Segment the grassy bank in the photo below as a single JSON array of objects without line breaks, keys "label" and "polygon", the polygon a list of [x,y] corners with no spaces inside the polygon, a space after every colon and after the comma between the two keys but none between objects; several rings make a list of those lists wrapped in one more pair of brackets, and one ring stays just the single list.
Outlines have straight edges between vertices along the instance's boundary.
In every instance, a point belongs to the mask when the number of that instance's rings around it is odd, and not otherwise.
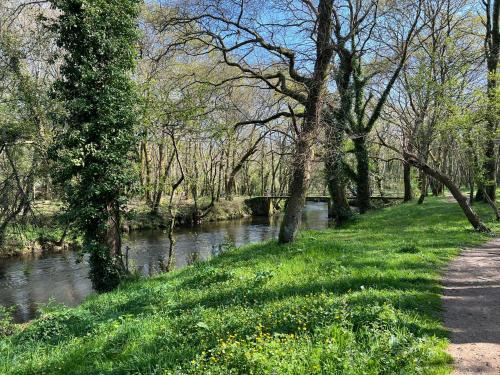
[{"label": "grassy bank", "polygon": [[9,226],[7,230],[7,235],[5,243],[0,248],[0,258],[5,257],[10,257],[45,252],[55,252],[64,251],[76,247],[80,240],[72,233],[67,233],[66,240],[59,244],[58,242],[63,238],[64,230],[59,219],[62,207],[60,203],[52,201],[37,201],[33,207],[33,212],[28,215],[22,220]]},{"label": "grassy bank", "polygon": [[[295,245],[282,246],[269,242],[231,250],[210,261],[150,279],[124,283],[118,291],[88,298],[79,308],[68,309],[57,307],[46,308],[41,318],[15,330],[14,334],[0,340],[0,374],[343,374],[443,374],[449,370],[448,359],[444,353],[446,334],[440,322],[440,271],[461,247],[485,241],[487,237],[471,231],[456,204],[430,198],[424,205],[406,204],[367,214],[344,229],[303,232]],[[480,209],[492,227],[491,216],[486,207]],[[11,330],[4,321],[4,331]]]}]

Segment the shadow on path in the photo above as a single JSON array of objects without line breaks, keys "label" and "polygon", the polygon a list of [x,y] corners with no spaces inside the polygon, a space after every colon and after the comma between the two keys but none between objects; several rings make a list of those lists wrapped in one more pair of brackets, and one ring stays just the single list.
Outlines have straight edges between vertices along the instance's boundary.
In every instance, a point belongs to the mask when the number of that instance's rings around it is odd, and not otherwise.
[{"label": "shadow on path", "polygon": [[454,358],[455,375],[469,374],[500,375],[500,237],[481,246],[464,250],[462,254],[451,263],[446,273],[443,281],[444,289],[443,293],[444,321],[445,325],[451,332],[450,338],[451,342],[448,352]]}]

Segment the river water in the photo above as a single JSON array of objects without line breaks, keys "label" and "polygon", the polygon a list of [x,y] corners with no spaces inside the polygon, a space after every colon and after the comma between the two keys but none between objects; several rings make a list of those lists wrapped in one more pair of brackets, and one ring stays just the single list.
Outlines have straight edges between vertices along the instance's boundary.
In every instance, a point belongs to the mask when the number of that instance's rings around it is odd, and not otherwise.
[{"label": "river water", "polygon": [[[8,259],[0,259],[0,304],[4,306],[16,306],[14,317],[16,322],[23,322],[35,318],[40,304],[44,304],[52,300],[70,306],[78,305],[87,295],[93,292],[88,275],[88,265],[85,260],[79,261],[78,256],[72,252]],[[180,268],[195,260],[204,260],[213,256],[226,244],[242,245],[266,240],[276,237],[279,229],[280,216],[269,218],[258,217],[204,224],[186,228],[176,228],[175,233],[175,267]],[[169,247],[169,242],[166,232],[159,230],[133,232],[124,239],[124,245],[129,248],[129,267],[136,270],[145,277],[158,273],[160,261],[164,261]],[[322,229],[328,226],[326,203],[310,203],[306,205],[303,216],[302,227],[308,229]]]}]

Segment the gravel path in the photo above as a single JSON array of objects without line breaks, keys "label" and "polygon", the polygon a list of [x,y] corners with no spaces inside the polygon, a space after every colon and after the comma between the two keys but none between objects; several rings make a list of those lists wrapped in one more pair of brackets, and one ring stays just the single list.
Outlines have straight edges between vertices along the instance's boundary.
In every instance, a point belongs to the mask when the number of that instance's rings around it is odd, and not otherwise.
[{"label": "gravel path", "polygon": [[500,375],[500,237],[478,247],[464,250],[461,255],[451,263],[445,275],[443,283],[444,287],[443,299],[444,307],[444,324],[451,332],[451,343],[447,352],[454,358],[455,375],[469,374],[494,375]]}]

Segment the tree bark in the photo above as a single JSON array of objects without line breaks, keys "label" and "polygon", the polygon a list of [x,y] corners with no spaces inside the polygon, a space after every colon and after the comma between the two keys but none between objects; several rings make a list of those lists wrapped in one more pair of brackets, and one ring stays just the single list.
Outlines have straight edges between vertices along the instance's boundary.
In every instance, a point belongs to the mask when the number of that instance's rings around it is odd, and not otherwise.
[{"label": "tree bark", "polygon": [[144,172],[144,187],[145,199],[147,204],[150,205],[152,201],[151,194],[151,171],[149,157],[147,149],[146,141],[142,141],[141,144],[141,154],[143,158],[144,159],[142,159],[145,171]]},{"label": "tree bark", "polygon": [[420,196],[417,203],[419,204],[423,204],[424,201],[427,196],[427,188],[428,180],[424,172],[422,171],[421,170],[420,179]]},{"label": "tree bark", "polygon": [[345,184],[342,172],[338,173],[338,178],[330,179],[328,185],[328,189],[331,199],[330,209],[328,213],[328,217],[334,219],[336,227],[340,226],[352,217],[352,212],[350,208],[346,193]]},{"label": "tree bark", "polygon": [[125,267],[122,260],[122,254],[121,250],[122,246],[121,233],[120,223],[121,221],[119,208],[117,202],[107,204],[108,217],[106,235],[105,241],[107,246],[109,250],[109,254],[114,263],[118,269],[121,273],[125,272]]},{"label": "tree bark", "polygon": [[284,215],[279,234],[279,243],[288,243],[293,241],[299,228],[302,212],[305,202],[306,194],[310,179],[310,167],[313,154],[312,147],[317,135],[317,131],[320,123],[326,82],[333,53],[333,48],[331,44],[333,0],[320,0],[318,7],[317,27],[316,58],[313,76],[308,85],[309,92],[305,109],[305,116],[302,130],[299,135],[297,141],[295,159],[292,166],[292,174],[289,192],[290,196],[287,201]]},{"label": "tree bark", "polygon": [[354,150],[357,164],[356,168],[357,182],[356,187],[358,208],[360,213],[363,214],[371,208],[370,190],[369,169],[369,157],[365,137],[361,137],[353,139],[354,145]]},{"label": "tree bark", "polygon": [[305,130],[301,133],[297,142],[295,154],[295,158],[293,162],[292,171],[292,177],[289,190],[289,197],[286,202],[285,210],[283,220],[280,228],[279,239],[279,243],[288,243],[293,241],[299,228],[303,209],[306,199],[306,194],[310,178],[310,170],[311,160],[313,156],[312,145],[312,139],[314,134],[313,130],[316,126],[316,116],[311,116],[307,127],[312,129],[306,132]]},{"label": "tree bark", "polygon": [[411,167],[409,163],[405,162],[404,164],[403,162],[403,172],[404,192],[404,202],[408,202],[412,200],[413,200],[413,193],[411,183]]},{"label": "tree bark", "polygon": [[326,136],[327,140],[326,144],[325,167],[325,173],[326,183],[331,199],[329,208],[328,217],[334,219],[336,226],[340,226],[352,216],[352,214],[347,197],[345,189],[346,179],[346,174],[344,168],[343,151],[344,129],[341,125],[342,118],[334,111],[333,116],[328,116],[326,123]]}]

